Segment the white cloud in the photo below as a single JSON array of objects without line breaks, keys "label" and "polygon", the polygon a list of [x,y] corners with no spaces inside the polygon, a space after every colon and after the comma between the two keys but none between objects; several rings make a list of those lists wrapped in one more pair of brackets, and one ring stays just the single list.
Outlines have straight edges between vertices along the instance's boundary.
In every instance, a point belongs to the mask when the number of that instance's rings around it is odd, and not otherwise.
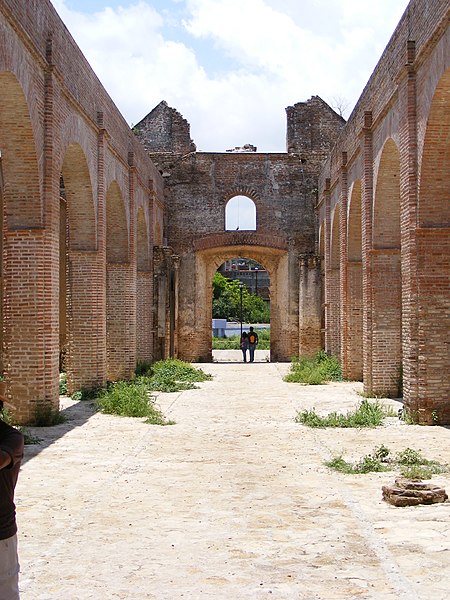
[{"label": "white cloud", "polygon": [[[317,94],[329,102],[336,96],[347,98],[352,109],[406,5],[406,0],[278,0],[185,0],[174,4],[185,10],[185,21],[174,28],[175,15],[170,12],[171,3],[159,14],[151,5],[151,1],[141,0],[126,7],[108,8],[89,16],[69,10],[62,0],[54,0],[55,6],[102,82],[128,121],[135,124],[163,99],[183,114],[191,124],[191,135],[200,150],[220,151],[247,143],[257,145],[259,151],[285,151],[285,107]],[[222,68],[213,74],[207,65],[219,52],[224,57],[223,65],[232,65],[229,70]]]}]

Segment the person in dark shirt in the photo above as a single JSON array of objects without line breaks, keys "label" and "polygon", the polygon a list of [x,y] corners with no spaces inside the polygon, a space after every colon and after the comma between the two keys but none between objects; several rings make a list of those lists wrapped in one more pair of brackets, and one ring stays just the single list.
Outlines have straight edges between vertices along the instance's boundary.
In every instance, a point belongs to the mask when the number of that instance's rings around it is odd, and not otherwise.
[{"label": "person in dark shirt", "polygon": [[[19,594],[18,581],[19,567],[17,549],[17,533],[16,514],[14,500],[14,492],[23,455],[24,443],[23,435],[16,429],[6,423],[0,418],[0,600],[19,600]],[[0,412],[3,407],[4,398],[0,395]]]},{"label": "person in dark shirt", "polygon": [[249,329],[248,337],[249,347],[250,362],[254,362],[254,357],[256,346],[258,343],[258,334],[255,332],[253,327],[251,326]]}]

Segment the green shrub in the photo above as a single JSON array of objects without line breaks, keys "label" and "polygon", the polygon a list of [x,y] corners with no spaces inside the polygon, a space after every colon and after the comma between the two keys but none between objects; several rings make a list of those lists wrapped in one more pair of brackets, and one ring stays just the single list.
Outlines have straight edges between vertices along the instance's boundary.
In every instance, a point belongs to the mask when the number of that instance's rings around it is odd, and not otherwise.
[{"label": "green shrub", "polygon": [[156,406],[154,397],[150,396],[147,386],[141,382],[129,382],[121,381],[112,385],[106,390],[102,391],[97,400],[97,404],[101,412],[120,416],[135,417],[146,417],[146,423],[161,425],[165,425],[174,423],[166,420],[164,416]]},{"label": "green shrub", "polygon": [[46,404],[38,404],[35,409],[31,424],[36,427],[44,427],[57,425],[63,423],[67,420],[67,417],[56,408],[50,405]]},{"label": "green shrub", "polygon": [[59,394],[62,395],[66,395],[67,393],[67,377],[66,373],[62,372],[59,377]]},{"label": "green shrub", "polygon": [[[396,460],[397,463],[402,466],[402,474],[409,473],[421,472],[421,470],[429,474],[437,474],[447,472],[448,469],[448,465],[443,465],[436,461],[429,460],[422,456],[420,452],[414,450],[408,447],[397,455]],[[430,478],[428,477],[415,477],[411,476],[410,478]]]},{"label": "green shrub", "polygon": [[429,479],[434,474],[448,472],[449,466],[425,459],[420,453],[410,448],[407,448],[397,454],[395,458],[391,457],[389,449],[386,446],[382,445],[374,449],[373,453],[364,456],[357,462],[353,464],[345,461],[341,455],[335,457],[324,463],[328,467],[340,472],[348,474],[356,474],[372,472],[381,472],[394,469],[399,467],[401,475],[406,478],[416,480]]},{"label": "green shrub", "polygon": [[408,466],[402,466],[400,472],[402,476],[408,479],[413,480],[417,480],[432,479],[433,471],[429,467],[421,465],[410,465]]},{"label": "green shrub", "polygon": [[136,376],[151,376],[152,372],[152,365],[150,362],[146,361],[139,361],[136,366],[135,371]]},{"label": "green shrub", "polygon": [[211,376],[200,369],[194,367],[189,363],[176,359],[169,359],[157,362],[152,365],[152,375],[149,377],[144,376],[137,379],[150,390],[166,392],[172,392],[195,388],[195,382],[210,380]]},{"label": "green shrub", "polygon": [[83,388],[74,392],[71,396],[71,399],[75,401],[85,401],[94,400],[106,389],[101,387],[95,387],[91,388]]},{"label": "green shrub", "polygon": [[347,474],[363,474],[371,472],[383,472],[389,470],[389,467],[385,464],[376,456],[370,454],[365,456],[356,463],[352,464],[344,460],[342,456],[335,457],[329,461],[325,462],[325,465],[339,472]]},{"label": "green shrub", "polygon": [[283,379],[288,382],[316,385],[324,383],[328,381],[338,381],[342,380],[342,373],[339,361],[335,356],[329,356],[325,351],[320,351],[312,357],[304,356],[292,359],[291,372]]},{"label": "green shrub", "polygon": [[151,400],[146,386],[142,384],[131,383],[125,381],[121,381],[114,384],[108,389],[103,391],[97,399],[97,403],[101,411],[105,413],[131,417],[144,417],[148,415],[149,407]]},{"label": "green shrub", "polygon": [[381,425],[386,414],[384,407],[377,402],[373,403],[363,400],[353,412],[348,412],[345,414],[334,412],[322,417],[312,410],[299,412],[295,418],[295,422],[303,424],[310,427],[337,427],[341,428],[376,427]]}]

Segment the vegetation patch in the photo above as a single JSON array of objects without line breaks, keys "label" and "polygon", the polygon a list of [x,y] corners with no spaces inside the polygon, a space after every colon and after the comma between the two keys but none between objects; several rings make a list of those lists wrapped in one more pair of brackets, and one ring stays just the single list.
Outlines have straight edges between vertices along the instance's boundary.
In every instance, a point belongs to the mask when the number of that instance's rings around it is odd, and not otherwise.
[{"label": "vegetation patch", "polygon": [[418,480],[429,479],[435,474],[444,473],[450,471],[450,466],[436,461],[427,460],[418,452],[409,447],[393,456],[390,451],[386,446],[382,445],[375,448],[372,453],[364,456],[358,461],[354,463],[347,462],[341,455],[334,457],[331,460],[323,463],[328,467],[339,472],[347,474],[360,474],[372,472],[379,472],[388,471],[399,469],[402,476],[408,479]]},{"label": "vegetation patch", "polygon": [[311,357],[305,356],[292,358],[291,371],[285,376],[284,380],[288,382],[316,385],[325,383],[329,381],[342,381],[342,371],[339,361],[336,357],[328,355],[325,351],[320,351]]},{"label": "vegetation patch", "polygon": [[146,422],[159,425],[167,425],[173,423],[166,419],[155,403],[155,398],[150,395],[148,388],[143,382],[129,382],[121,381],[111,385],[108,389],[102,391],[97,399],[97,404],[101,412],[120,416],[135,417],[146,417]]},{"label": "vegetation patch", "polygon": [[177,359],[169,359],[157,362],[150,366],[150,368],[135,380],[147,386],[147,390],[166,392],[173,392],[196,388],[195,383],[210,380],[212,377],[201,369],[193,367],[190,363]]},{"label": "vegetation patch", "polygon": [[295,422],[303,424],[310,427],[321,428],[329,427],[342,428],[351,428],[374,427],[380,426],[383,422],[384,418],[390,414],[389,410],[378,402],[369,402],[365,398],[357,407],[354,411],[350,411],[345,414],[334,412],[322,417],[313,410],[299,412],[295,418]]},{"label": "vegetation patch", "polygon": [[66,395],[67,393],[67,376],[65,372],[61,372],[59,378],[59,395]]},{"label": "vegetation patch", "polygon": [[35,427],[45,427],[54,426],[66,422],[67,418],[59,409],[47,404],[38,404],[35,409],[31,425]]}]

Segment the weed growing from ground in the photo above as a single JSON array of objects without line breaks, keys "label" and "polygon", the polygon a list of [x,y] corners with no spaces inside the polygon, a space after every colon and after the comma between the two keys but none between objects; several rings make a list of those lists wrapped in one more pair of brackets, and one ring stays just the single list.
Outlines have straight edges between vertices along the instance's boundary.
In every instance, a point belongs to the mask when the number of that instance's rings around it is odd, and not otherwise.
[{"label": "weed growing from ground", "polygon": [[86,401],[93,400],[97,399],[100,394],[105,390],[105,388],[97,387],[91,388],[83,388],[74,392],[71,396],[71,399],[78,402],[81,401]]},{"label": "weed growing from ground", "polygon": [[155,391],[172,392],[196,388],[195,383],[212,379],[210,375],[186,362],[178,359],[169,359],[153,363],[150,374],[136,379],[147,387],[147,389]]},{"label": "weed growing from ground", "polygon": [[333,412],[323,417],[319,416],[314,410],[299,412],[295,418],[295,422],[303,424],[310,427],[321,428],[327,427],[344,428],[376,427],[381,425],[387,414],[386,408],[380,402],[370,402],[364,398],[353,412],[348,412],[345,414]]},{"label": "weed growing from ground", "polygon": [[144,376],[151,375],[152,371],[152,365],[150,362],[146,361],[139,361],[136,366],[135,372],[136,376]]},{"label": "weed growing from ground", "polygon": [[38,404],[35,409],[31,425],[37,427],[45,427],[57,425],[66,422],[67,418],[64,414],[60,412],[58,408],[55,408],[50,405],[44,404]]},{"label": "weed growing from ground", "polygon": [[408,425],[412,425],[417,424],[417,414],[414,412],[405,407],[402,407],[398,412],[398,418],[404,422]]},{"label": "weed growing from ground", "polygon": [[329,356],[325,351],[320,351],[312,357],[305,356],[292,359],[291,372],[283,379],[288,382],[303,383],[313,385],[321,384],[330,381],[342,381],[342,373],[339,361],[335,356]]},{"label": "weed growing from ground", "polygon": [[329,461],[325,462],[325,465],[339,472],[347,474],[363,474],[371,472],[381,472],[389,470],[389,466],[382,462],[381,459],[374,455],[369,454],[364,456],[356,463],[352,464],[344,460],[342,456],[335,457]]},{"label": "weed growing from ground", "polygon": [[146,423],[161,425],[170,424],[155,404],[155,398],[150,395],[148,388],[143,382],[132,382],[120,381],[110,386],[107,390],[103,390],[97,399],[97,404],[102,413],[131,417],[147,417]]},{"label": "weed growing from ground", "polygon": [[67,377],[66,373],[62,372],[61,371],[59,378],[59,395],[66,395],[67,393]]},{"label": "weed growing from ground", "polygon": [[42,440],[38,437],[34,435],[30,432],[28,428],[21,426],[18,427],[19,431],[20,430],[24,437],[24,443],[25,445],[29,445],[40,444]]},{"label": "weed growing from ground", "polygon": [[372,472],[380,472],[399,469],[402,476],[408,479],[418,480],[429,479],[435,474],[447,472],[450,470],[449,465],[444,465],[434,461],[427,460],[418,452],[410,448],[407,448],[399,453],[394,457],[392,457],[390,451],[386,446],[382,445],[374,449],[373,453],[363,456],[357,463],[349,463],[340,455],[333,458],[323,464],[334,470],[347,474],[360,474]]}]

